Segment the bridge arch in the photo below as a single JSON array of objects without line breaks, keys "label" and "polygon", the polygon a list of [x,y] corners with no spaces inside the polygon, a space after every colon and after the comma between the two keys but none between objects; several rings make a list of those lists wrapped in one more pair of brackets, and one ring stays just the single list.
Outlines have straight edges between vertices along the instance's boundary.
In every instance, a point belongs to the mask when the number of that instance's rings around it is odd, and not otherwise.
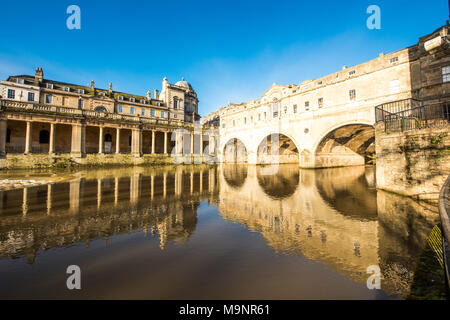
[{"label": "bridge arch", "polygon": [[246,147],[244,143],[240,139],[236,138],[232,138],[227,141],[223,147],[223,162],[226,163],[247,163],[248,161],[248,152]]},{"label": "bridge arch", "polygon": [[274,163],[299,163],[300,152],[297,144],[292,137],[284,133],[272,133],[267,135],[262,139],[257,148],[257,164]]},{"label": "bridge arch", "polygon": [[331,128],[324,132],[320,138],[316,140],[314,148],[315,162],[315,167],[336,167],[358,165],[363,165],[369,162],[375,153],[375,130],[372,122],[360,121],[352,122],[342,123]]}]

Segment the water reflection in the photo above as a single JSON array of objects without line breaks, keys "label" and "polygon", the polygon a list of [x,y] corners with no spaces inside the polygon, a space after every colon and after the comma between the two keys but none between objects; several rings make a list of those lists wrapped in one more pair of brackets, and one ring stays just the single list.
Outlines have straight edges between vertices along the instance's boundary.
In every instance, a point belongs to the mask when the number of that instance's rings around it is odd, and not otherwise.
[{"label": "water reflection", "polygon": [[[259,272],[266,274],[263,283],[270,283],[272,278],[289,283],[296,277],[321,279],[324,275],[305,267],[283,272],[278,271],[295,265],[293,261],[275,264],[268,275],[264,268],[268,261],[278,261],[278,256],[304,257],[309,261],[314,261],[365,287],[368,266],[379,265],[382,272],[382,289],[389,295],[407,295],[412,281],[415,263],[432,227],[438,220],[437,208],[413,200],[376,190],[373,169],[363,167],[317,170],[300,170],[294,165],[282,165],[275,175],[265,175],[260,166],[224,165],[218,167],[208,166],[175,167],[156,169],[146,168],[82,171],[72,175],[70,181],[50,185],[0,192],[0,263],[11,258],[25,257],[30,265],[38,259],[50,259],[38,255],[52,248],[69,247],[79,243],[88,249],[93,241],[103,240],[106,245],[112,236],[123,236],[142,232],[145,237],[157,237],[160,252],[171,243],[186,251],[183,256],[197,257],[176,271],[196,279],[191,269],[217,264],[217,270],[227,270],[219,276],[209,269],[210,281],[217,281],[215,290],[209,298],[234,298],[225,293],[242,290],[243,283],[228,281],[237,275],[248,279]],[[217,235],[229,225],[221,220],[205,227],[208,216],[199,216],[199,205],[206,202],[212,211],[217,206],[219,215],[227,222],[235,222],[245,227],[247,233],[240,233],[239,246],[229,250],[237,239],[235,233],[216,241]],[[248,298],[257,297],[261,292],[265,298],[294,297],[311,297],[312,293],[299,286],[289,289],[297,296],[290,296],[282,289],[261,289],[262,283],[256,281],[247,285]],[[277,253],[269,256],[263,248],[255,247],[257,240],[248,238],[249,231],[262,235],[266,247],[273,249]],[[172,271],[160,276],[168,287],[179,288]],[[172,264],[154,254],[147,257],[154,263],[159,263],[165,268]],[[254,266],[248,270],[232,263],[237,259],[243,264],[250,259]],[[197,293],[208,291],[204,288],[196,290],[181,298],[195,298]],[[323,298],[333,296],[329,288],[318,295]],[[180,256],[176,255],[172,257],[176,264],[181,264]],[[189,243],[195,234],[197,240],[191,249]],[[133,251],[133,246],[121,250]],[[341,288],[334,288],[339,295]],[[259,261],[264,257],[265,264]]]}]

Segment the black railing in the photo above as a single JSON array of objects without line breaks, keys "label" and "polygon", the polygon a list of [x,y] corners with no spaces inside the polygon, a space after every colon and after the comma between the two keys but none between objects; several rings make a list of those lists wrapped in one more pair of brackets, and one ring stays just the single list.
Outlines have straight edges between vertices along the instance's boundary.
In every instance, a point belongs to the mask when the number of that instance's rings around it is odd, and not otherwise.
[{"label": "black railing", "polygon": [[411,99],[407,99],[377,106],[375,109],[376,122],[384,121],[385,126],[385,130],[387,133],[400,132],[423,129],[426,128],[440,128],[449,125],[450,121],[450,102],[443,102],[421,105],[419,101]]}]

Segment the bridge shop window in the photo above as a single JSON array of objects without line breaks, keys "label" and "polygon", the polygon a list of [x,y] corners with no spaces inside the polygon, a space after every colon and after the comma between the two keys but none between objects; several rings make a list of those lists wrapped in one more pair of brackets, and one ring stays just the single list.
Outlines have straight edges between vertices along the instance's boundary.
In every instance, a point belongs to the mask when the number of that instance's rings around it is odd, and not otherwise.
[{"label": "bridge shop window", "polygon": [[305,104],[305,111],[309,111],[309,101],[306,101]]},{"label": "bridge shop window", "polygon": [[49,131],[45,130],[41,130],[39,133],[39,143],[42,144],[48,144],[49,142]]},{"label": "bridge shop window", "polygon": [[123,112],[123,107],[124,106],[120,105],[118,107],[118,112],[121,113]]},{"label": "bridge shop window", "polygon": [[145,116],[145,110],[143,107],[141,110],[141,115],[144,116]]},{"label": "bridge shop window", "polygon": [[15,90],[9,89],[8,90],[8,99],[15,99]]},{"label": "bridge shop window", "polygon": [[78,107],[79,109],[83,109],[84,107],[84,101],[80,99],[78,101]]},{"label": "bridge shop window", "polygon": [[293,113],[297,113],[297,105],[293,105]]},{"label": "bridge shop window", "polygon": [[318,107],[321,108],[323,107],[323,98],[319,98],[318,101]]},{"label": "bridge shop window", "polygon": [[447,66],[442,68],[442,75],[443,83],[450,82],[450,66]]},{"label": "bridge shop window", "polygon": [[52,102],[52,95],[46,95],[45,98],[45,103],[47,104],[51,104]]},{"label": "bridge shop window", "polygon": [[356,98],[356,91],[357,90],[353,89],[349,91],[349,97],[351,101],[355,100]]},{"label": "bridge shop window", "polygon": [[151,116],[153,116],[154,118],[155,114],[155,110],[151,110]]},{"label": "bridge shop window", "polygon": [[28,101],[30,102],[34,102],[35,95],[34,92],[28,92]]},{"label": "bridge shop window", "polygon": [[130,107],[130,114],[134,114],[134,107]]},{"label": "bridge shop window", "polygon": [[161,117],[164,118],[165,118],[165,112],[162,111],[161,113]]}]

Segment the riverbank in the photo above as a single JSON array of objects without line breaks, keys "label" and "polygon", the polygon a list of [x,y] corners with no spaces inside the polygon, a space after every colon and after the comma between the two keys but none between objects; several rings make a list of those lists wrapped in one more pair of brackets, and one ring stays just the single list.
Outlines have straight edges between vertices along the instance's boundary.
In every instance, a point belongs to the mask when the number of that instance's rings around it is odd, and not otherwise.
[{"label": "riverbank", "polygon": [[161,165],[171,165],[185,163],[194,163],[198,164],[211,162],[214,157],[206,155],[183,155],[161,154],[146,154],[140,157],[136,157],[131,154],[88,154],[84,157],[80,158],[74,158],[69,154],[56,154],[52,155],[48,154],[7,154],[6,158],[0,160],[0,169],[16,170],[17,169],[37,169],[80,168],[94,168],[132,166]]}]

